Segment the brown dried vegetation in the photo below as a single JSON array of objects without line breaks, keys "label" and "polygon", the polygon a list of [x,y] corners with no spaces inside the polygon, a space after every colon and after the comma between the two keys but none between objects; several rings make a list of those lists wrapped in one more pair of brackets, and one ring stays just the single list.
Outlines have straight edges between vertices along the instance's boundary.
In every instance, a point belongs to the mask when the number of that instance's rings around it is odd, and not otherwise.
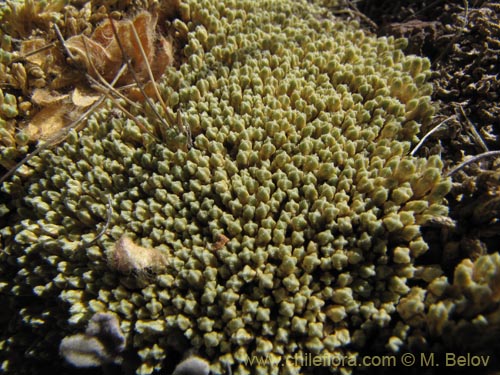
[{"label": "brown dried vegetation", "polygon": [[146,273],[150,271],[155,273],[163,271],[169,263],[167,255],[161,250],[153,248],[148,248],[137,245],[131,239],[124,234],[115,244],[115,245],[108,255],[108,262],[111,268],[125,274],[129,274],[133,272],[140,274]]},{"label": "brown dried vegetation", "polygon": [[[12,12],[0,15],[4,20],[8,20],[8,29],[19,21],[19,16],[24,15],[25,26],[16,35],[20,37],[17,50],[9,38],[8,31],[4,30],[2,63],[0,67],[0,82],[9,92],[16,91],[17,98],[11,95],[9,99],[14,101],[11,119],[1,125],[4,140],[0,140],[0,148],[9,147],[0,157],[0,164],[10,170],[0,181],[4,181],[16,169],[28,159],[24,159],[16,165],[14,160],[26,155],[27,148],[21,146],[42,140],[44,147],[50,147],[63,140],[70,128],[81,126],[89,112],[103,103],[105,98],[111,99],[123,113],[137,123],[144,133],[148,133],[156,139],[165,138],[165,128],[174,125],[185,131],[182,123],[178,124],[172,114],[167,108],[156,86],[156,81],[160,79],[166,68],[174,63],[173,39],[166,34],[166,17],[176,17],[179,0],[165,1],[150,11],[145,10],[133,11],[135,15],[130,18],[124,13],[102,5],[97,8],[95,3],[86,3],[80,10],[72,6],[55,6],[60,2],[51,2],[43,8],[28,9],[29,1],[22,5],[9,5]],[[131,106],[138,107],[144,100],[156,115],[156,130],[148,128],[116,100],[120,96]],[[152,104],[151,97],[160,102],[163,113],[159,114]],[[33,9],[38,9],[38,14],[33,13]]]},{"label": "brown dried vegetation", "polygon": [[[96,79],[102,76],[106,81],[111,82],[117,74],[124,59],[129,58],[138,79],[142,82],[148,78],[148,64],[150,65],[154,78],[158,79],[167,67],[173,63],[173,54],[171,42],[162,36],[156,36],[156,28],[158,17],[146,11],[142,11],[131,20],[124,20],[115,23],[116,31],[119,36],[122,45],[120,48],[119,41],[115,38],[110,19],[106,20],[94,30],[90,38],[83,35],[74,36],[66,41],[66,46],[74,55],[74,60],[84,64],[86,71]],[[117,83],[121,85],[133,83],[135,79],[130,71],[121,76]],[[141,52],[141,47],[144,51],[145,57]]]}]

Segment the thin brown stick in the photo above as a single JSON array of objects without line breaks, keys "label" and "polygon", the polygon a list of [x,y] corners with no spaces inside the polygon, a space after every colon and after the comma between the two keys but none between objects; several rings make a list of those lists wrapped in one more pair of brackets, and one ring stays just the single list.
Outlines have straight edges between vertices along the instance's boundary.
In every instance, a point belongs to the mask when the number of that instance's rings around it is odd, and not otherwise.
[{"label": "thin brown stick", "polygon": [[100,92],[108,98],[131,120],[136,123],[136,124],[143,132],[147,133],[154,138],[158,143],[162,141],[157,137],[148,129],[146,127],[140,120],[126,109],[110,94],[110,90],[107,90],[106,87],[101,84],[91,76],[86,77],[94,83],[95,89]]},{"label": "thin brown stick", "polygon": [[84,46],[85,51],[92,69],[93,69],[101,82],[100,83],[88,74],[86,76],[89,81],[94,84],[96,90],[100,92],[110,99],[120,110],[126,114],[128,118],[135,122],[140,129],[150,135],[159,142],[162,141],[154,135],[151,131],[147,129],[145,125],[135,116],[123,107],[110,93],[110,92],[125,100],[129,105],[138,107],[137,104],[132,102],[132,101],[122,94],[111,85],[107,81],[99,72],[96,68],[91,58],[89,53],[87,44],[85,40],[86,39],[82,39]]},{"label": "thin brown stick", "polygon": [[13,63],[24,60],[29,57],[44,51],[51,48],[55,46],[56,45],[55,41],[44,46],[24,54],[15,58],[10,61],[10,63]]},{"label": "thin brown stick", "polygon": [[161,96],[155,81],[149,62],[138,34],[134,24],[133,23],[133,22],[128,21],[130,22],[134,37],[139,47],[139,49],[144,60],[149,77],[150,81],[153,85],[154,90],[157,98],[166,114],[167,114],[167,107]]},{"label": "thin brown stick", "polygon": [[416,19],[416,15],[417,16],[422,13],[429,9],[434,8],[441,2],[444,0],[437,0],[435,1],[412,14],[403,20],[402,23],[404,23],[409,21],[412,19]]},{"label": "thin brown stick", "polygon": [[500,156],[500,150],[496,150],[494,151],[490,151],[482,153],[478,155],[474,156],[470,159],[461,163],[457,166],[447,172],[446,177],[450,176],[458,171],[462,169],[466,166],[470,164],[478,161],[485,158],[493,156]]},{"label": "thin brown stick", "polygon": [[25,164],[34,157],[44,150],[49,148],[57,144],[65,139],[69,133],[69,131],[76,128],[79,124],[81,122],[99,106],[101,105],[105,98],[103,94],[98,100],[91,105],[89,109],[82,114],[79,118],[53,135],[51,138],[41,145],[37,147],[34,151],[27,155],[18,163],[0,178],[0,184],[1,184],[13,175],[21,166]]},{"label": "thin brown stick", "polygon": [[109,16],[108,16],[113,33],[123,57],[124,57],[126,63],[129,70],[132,75],[134,80],[145,99],[145,100],[152,110],[156,116],[165,127],[169,127],[168,123],[161,117],[156,108],[154,104],[151,100],[146,94],[143,87],[139,80],[135,71],[130,62],[130,59],[125,50],[118,35],[113,19]]},{"label": "thin brown stick", "polygon": [[[170,114],[167,109],[167,107],[159,91],[147,57],[140,39],[136,29],[134,23],[129,21],[132,29],[135,40],[139,47],[139,49],[144,60],[149,77],[151,83],[155,92],[155,94],[162,107],[164,112],[171,124],[173,123],[173,119],[171,118]],[[164,130],[160,125],[160,132],[164,140],[166,137],[165,128]]]},{"label": "thin brown stick", "polygon": [[410,156],[414,156],[415,154],[418,150],[429,137],[435,132],[443,125],[448,121],[454,118],[454,116],[447,118],[434,127],[428,132],[427,132],[417,145],[414,148],[410,153]]},{"label": "thin brown stick", "polygon": [[82,244],[83,248],[84,249],[89,247],[95,244],[105,233],[108,229],[111,222],[113,210],[112,208],[111,195],[107,193],[106,197],[107,201],[107,214],[106,221],[104,225],[100,231],[93,240],[92,240],[88,243],[84,243]]},{"label": "thin brown stick", "polygon": [[[122,94],[114,87],[100,74],[90,56],[87,43],[84,37],[82,39],[85,51],[87,55],[88,60],[91,67],[94,71],[102,84],[110,91],[115,95],[126,101],[130,105],[139,108],[139,106],[124,95]],[[87,78],[94,84],[98,83],[93,77],[87,74]]]},{"label": "thin brown stick", "polygon": [[356,16],[357,16],[362,20],[366,22],[373,30],[378,30],[378,25],[367,16],[359,10],[357,6],[351,1],[350,0],[346,0],[347,5],[349,6]]},{"label": "thin brown stick", "polygon": [[[105,92],[103,91],[108,91],[112,93],[121,99],[125,101],[131,106],[136,108],[140,108],[137,104],[132,101],[127,97],[120,92],[119,89],[115,88],[108,83],[102,76],[103,75],[98,75],[98,79],[99,78],[101,82],[97,81],[96,79],[91,76],[87,74],[86,76],[92,85],[99,86],[95,89],[103,94]],[[105,88],[106,90],[102,89]]]},{"label": "thin brown stick", "polygon": [[487,146],[479,133],[474,125],[469,119],[466,114],[461,104],[458,105],[458,106],[460,110],[461,114],[464,118],[468,126],[468,127],[472,133],[473,137],[475,141],[485,152],[489,151],[488,147]]},{"label": "thin brown stick", "polygon": [[65,52],[71,59],[71,60],[76,61],[76,58],[66,46],[64,38],[60,30],[57,25],[57,24],[54,23],[54,28],[57,36]]}]

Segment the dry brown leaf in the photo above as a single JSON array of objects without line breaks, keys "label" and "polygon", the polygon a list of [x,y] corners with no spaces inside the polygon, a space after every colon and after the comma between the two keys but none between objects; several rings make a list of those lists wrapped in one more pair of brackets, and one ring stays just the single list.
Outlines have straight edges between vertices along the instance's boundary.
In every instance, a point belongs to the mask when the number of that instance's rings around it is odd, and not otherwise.
[{"label": "dry brown leaf", "polygon": [[31,120],[25,129],[25,133],[29,136],[30,140],[34,141],[39,140],[46,140],[67,125],[68,121],[65,117],[67,113],[71,111],[73,105],[66,103],[57,103],[46,107],[39,111]]},{"label": "dry brown leaf", "polygon": [[46,46],[48,44],[46,40],[42,38],[33,38],[35,39],[26,40],[21,43],[20,52],[21,56],[26,56],[27,54],[26,60],[32,63],[43,67],[47,60],[48,56],[54,53],[54,48],[46,49],[32,55],[28,55],[31,53]]},{"label": "dry brown leaf", "polygon": [[[51,76],[56,77],[50,81],[49,86],[52,89],[59,89],[71,84],[76,80],[81,79],[81,72],[74,73],[71,69],[68,68],[61,50],[54,46],[44,49],[42,48],[47,46],[48,42],[44,39],[40,38],[34,38],[34,39],[23,41],[21,44],[20,52],[27,62],[37,67],[32,69],[40,69],[45,76]],[[40,49],[42,49],[36,53],[32,53]]]},{"label": "dry brown leaf", "polygon": [[[145,60],[133,32],[135,26],[141,45],[156,79],[164,72],[165,68],[173,62],[172,44],[163,37],[157,38],[155,31],[158,18],[143,10],[132,20],[114,21],[114,25],[121,42],[124,52],[130,59],[139,80],[145,80],[148,76]],[[115,77],[124,60],[120,47],[114,35],[111,23],[108,19],[95,29],[90,38],[80,35],[69,38],[66,43],[67,47],[85,67],[88,73],[97,79],[100,74],[109,82]],[[133,82],[132,74],[126,74],[119,81],[120,85]]]},{"label": "dry brown leaf", "polygon": [[64,95],[57,92],[44,89],[34,89],[32,97],[32,102],[39,106],[46,107],[63,101],[68,98],[67,94]]},{"label": "dry brown leaf", "polygon": [[93,91],[87,90],[82,87],[77,86],[73,91],[71,97],[73,104],[79,107],[87,107],[91,105],[97,101],[100,97],[101,95],[96,93]]}]

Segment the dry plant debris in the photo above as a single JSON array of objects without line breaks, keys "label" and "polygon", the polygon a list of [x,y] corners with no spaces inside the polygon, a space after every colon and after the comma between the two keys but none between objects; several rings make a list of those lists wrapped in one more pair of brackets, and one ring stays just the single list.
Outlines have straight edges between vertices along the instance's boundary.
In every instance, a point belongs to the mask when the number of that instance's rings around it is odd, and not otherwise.
[{"label": "dry plant debris", "polygon": [[[116,29],[123,47],[124,57],[118,41],[114,36],[110,19],[106,20],[96,28],[90,38],[83,35],[75,36],[67,40],[66,45],[69,50],[76,55],[75,60],[83,63],[88,73],[95,78],[102,76],[109,82],[116,76],[121,65],[125,58],[130,58],[133,67],[140,81],[144,81],[149,78],[147,64],[150,65],[155,79],[159,78],[167,66],[171,65],[173,61],[172,44],[162,36],[157,37],[156,33],[157,17],[146,11],[142,11],[131,20],[124,20],[115,23]],[[122,85],[134,83],[132,73],[128,72],[119,79],[118,84]],[[141,48],[145,51],[146,60],[141,52]]]},{"label": "dry plant debris", "polygon": [[[88,33],[91,25],[74,20],[92,20],[91,5],[86,5],[79,11],[66,12],[73,15],[64,25],[63,32],[56,24],[46,23],[42,34],[20,40],[18,52],[13,51],[12,43],[2,43],[7,52],[4,64],[0,66],[0,77],[10,89],[21,90],[23,97],[17,98],[9,94],[0,95],[4,119],[0,130],[4,138],[0,140],[0,164],[9,171],[0,180],[4,181],[33,156],[41,151],[40,147],[51,147],[64,139],[70,129],[81,125],[85,120],[87,112],[93,110],[104,102],[104,98],[109,98],[120,111],[137,123],[144,133],[148,133],[155,139],[166,138],[165,129],[173,125],[188,134],[179,115],[168,110],[156,86],[156,82],[162,75],[166,68],[174,62],[172,39],[158,31],[158,20],[164,21],[166,15],[171,16],[176,13],[177,1],[171,1],[154,11],[140,10],[132,18],[124,17],[116,22],[110,14],[87,36],[83,32],[64,40],[64,30],[72,32],[83,29]],[[144,110],[138,105],[145,100],[157,119],[159,126],[155,129],[148,129],[136,116]],[[34,152],[16,164],[28,151],[27,145],[42,141]],[[11,5],[12,11],[22,14],[29,12],[27,2],[24,7]],[[159,114],[150,97],[160,102],[163,113]],[[102,6],[94,16],[100,20],[103,15]],[[127,104],[119,104],[115,98],[123,98]],[[114,17],[125,15],[114,12]],[[135,107],[134,112],[127,108]]]}]

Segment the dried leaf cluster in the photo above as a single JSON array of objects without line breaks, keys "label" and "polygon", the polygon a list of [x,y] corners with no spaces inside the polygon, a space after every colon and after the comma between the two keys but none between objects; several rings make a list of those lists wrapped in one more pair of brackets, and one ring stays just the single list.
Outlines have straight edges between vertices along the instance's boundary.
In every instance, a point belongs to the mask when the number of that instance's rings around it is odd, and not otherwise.
[{"label": "dried leaf cluster", "polygon": [[[136,102],[149,100],[148,96],[156,94],[156,98],[161,102],[154,82],[160,78],[167,66],[172,65],[174,59],[172,42],[160,28],[164,27],[163,23],[167,17],[174,17],[177,12],[179,0],[166,1],[152,11],[135,11],[135,16],[127,17],[122,11],[113,10],[114,4],[98,4],[106,1],[86,2],[81,8],[58,0],[46,2],[25,1],[24,3],[10,2],[0,8],[0,18],[3,24],[0,28],[1,49],[0,49],[0,81],[5,92],[15,92],[15,97],[9,94],[10,107],[3,106],[8,110],[9,117],[2,114],[0,132],[6,136],[0,140],[0,164],[9,170],[28,150],[19,147],[31,142],[59,142],[61,131],[71,126],[90,106],[100,104],[96,103],[99,98],[125,96]],[[12,36],[20,38],[13,43]],[[119,108],[130,117],[125,108]],[[163,27],[157,27],[160,19]]]},{"label": "dried leaf cluster", "polygon": [[[95,29],[90,37],[80,35],[72,37],[66,41],[65,46],[72,54],[72,63],[76,63],[77,69],[71,69],[60,79],[67,81],[58,83],[64,87],[71,83],[76,84],[75,88],[64,94],[41,89],[35,90],[32,97],[32,102],[42,109],[31,119],[25,130],[32,140],[39,139],[47,139],[53,134],[63,128],[71,121],[66,114],[76,111],[82,113],[88,107],[97,101],[100,95],[88,85],[86,80],[82,80],[82,72],[77,67],[83,67],[84,71],[97,80],[102,77],[109,85],[117,75],[125,59],[130,59],[135,76],[129,71],[121,76],[116,84],[122,85],[133,84],[137,78],[141,84],[148,80],[148,63],[151,68],[155,79],[159,78],[167,66],[172,64],[173,60],[171,43],[163,37],[157,38],[155,30],[158,18],[147,11],[143,11],[130,20],[114,21],[118,40],[115,36],[112,28],[111,19],[107,19]],[[32,62],[44,65],[46,60],[39,54],[35,54],[32,58]],[[48,60],[58,53],[52,47],[47,54]],[[61,56],[55,60],[61,65]],[[141,47],[145,51],[145,59],[141,52]]]},{"label": "dried leaf cluster", "polygon": [[[110,19],[105,20],[102,24],[95,29],[91,37],[83,35],[75,36],[67,40],[66,46],[75,56],[77,61],[83,63],[87,72],[95,78],[102,76],[106,81],[111,82],[117,74],[125,58],[130,58],[133,67],[139,80],[143,82],[148,78],[147,64],[150,65],[155,79],[159,78],[167,66],[172,64],[173,56],[171,43],[161,36],[157,38],[156,33],[157,17],[146,11],[141,11],[132,21],[124,20],[115,23],[116,31],[119,37],[120,42],[115,38]],[[119,84],[129,84],[134,82],[133,73],[129,72],[118,79]],[[144,57],[141,52],[141,48],[145,51]],[[123,56],[122,49],[126,55]]]}]

